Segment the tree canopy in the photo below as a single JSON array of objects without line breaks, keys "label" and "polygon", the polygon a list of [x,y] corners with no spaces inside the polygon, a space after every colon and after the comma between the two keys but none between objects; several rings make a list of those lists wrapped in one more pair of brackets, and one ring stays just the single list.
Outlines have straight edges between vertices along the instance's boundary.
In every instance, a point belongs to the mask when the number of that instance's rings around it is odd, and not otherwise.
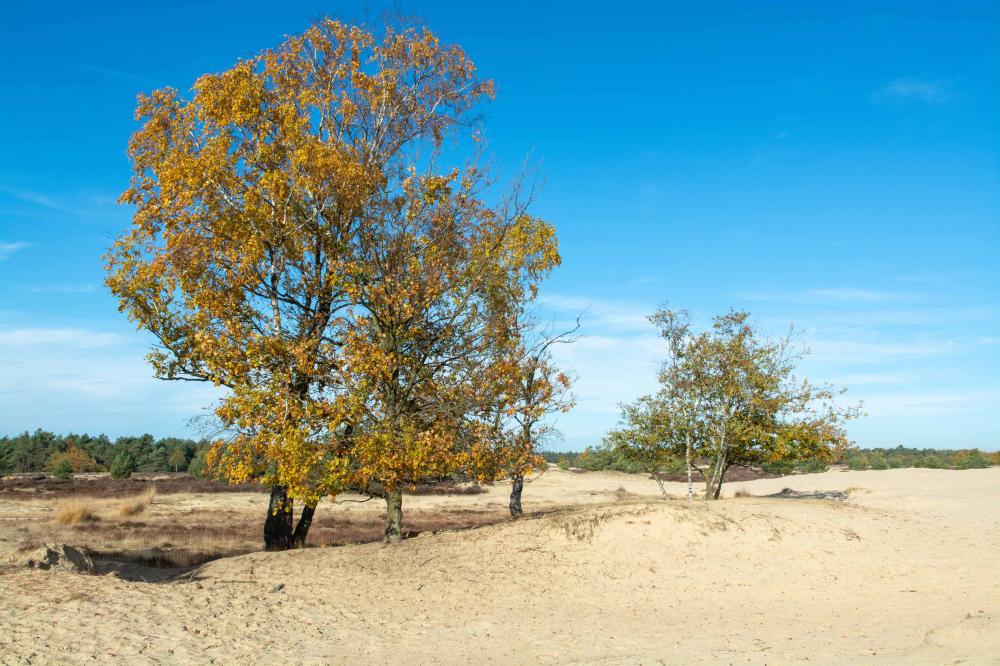
[{"label": "tree canopy", "polygon": [[750,324],[748,312],[733,311],[714,318],[710,330],[695,332],[687,312],[663,309],[651,316],[667,345],[668,356],[659,373],[660,391],[624,406],[620,427],[607,435],[607,442],[655,470],[671,456],[685,456],[690,469],[697,471],[706,483],[706,498],[718,498],[727,469],[733,465],[750,466],[789,460],[819,459],[830,460],[841,454],[849,445],[842,423],[859,415],[859,407],[843,407],[834,400],[840,393],[831,386],[797,380],[793,373],[801,354],[792,349],[791,338],[768,339]]},{"label": "tree canopy", "polygon": [[[140,96],[136,117],[142,123],[128,147],[135,176],[121,200],[136,207],[132,227],[108,253],[108,284],[129,317],[158,340],[149,360],[162,379],[212,382],[228,389],[215,411],[228,433],[213,449],[208,461],[234,483],[256,477],[281,490],[277,510],[288,508],[284,495],[313,505],[324,495],[377,481],[388,493],[421,479],[461,470],[488,479],[502,470],[505,447],[487,414],[509,408],[510,392],[497,389],[519,373],[517,313],[559,259],[553,226],[527,213],[533,194],[517,180],[504,191],[481,161],[481,135],[467,114],[494,91],[460,47],[444,45],[427,29],[387,26],[382,33],[324,18],[303,33],[224,72],[199,77],[189,100],[170,88]],[[459,150],[444,150],[450,136]]]}]

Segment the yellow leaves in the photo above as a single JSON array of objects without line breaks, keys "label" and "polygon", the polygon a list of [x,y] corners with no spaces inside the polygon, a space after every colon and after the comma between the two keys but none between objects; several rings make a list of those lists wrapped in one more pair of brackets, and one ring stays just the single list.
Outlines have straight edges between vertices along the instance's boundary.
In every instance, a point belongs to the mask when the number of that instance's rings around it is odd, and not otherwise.
[{"label": "yellow leaves", "polygon": [[108,253],[108,284],[125,312],[160,341],[150,360],[162,378],[212,381],[228,390],[216,413],[232,436],[212,447],[211,459],[223,476],[234,481],[258,478],[282,482],[293,497],[315,498],[361,479],[379,478],[389,487],[464,469],[482,479],[493,478],[515,459],[530,465],[531,453],[495,420],[539,416],[554,393],[551,381],[539,382],[531,405],[517,405],[522,369],[516,360],[518,312],[559,258],[554,228],[543,221],[485,199],[493,181],[476,163],[443,172],[435,167],[444,136],[463,126],[463,114],[493,91],[491,82],[476,79],[475,66],[458,46],[444,46],[427,30],[388,30],[380,38],[364,28],[324,19],[273,50],[197,80],[190,101],[168,88],[140,97],[136,114],[142,125],[129,143],[134,179],[120,199],[136,207],[132,228]]}]

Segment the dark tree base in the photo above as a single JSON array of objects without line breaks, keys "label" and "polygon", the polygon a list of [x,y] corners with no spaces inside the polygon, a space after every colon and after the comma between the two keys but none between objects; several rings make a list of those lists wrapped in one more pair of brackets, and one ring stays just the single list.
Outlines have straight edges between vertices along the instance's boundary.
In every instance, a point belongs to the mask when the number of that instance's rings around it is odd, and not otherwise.
[{"label": "dark tree base", "polygon": [[524,514],[521,505],[521,498],[523,487],[523,476],[517,475],[513,477],[512,489],[510,497],[509,508],[512,517],[516,518]]},{"label": "dark tree base", "polygon": [[292,501],[287,495],[287,488],[283,486],[272,486],[267,514],[264,524],[264,542],[265,550],[271,551],[291,549],[293,545],[292,514]]}]

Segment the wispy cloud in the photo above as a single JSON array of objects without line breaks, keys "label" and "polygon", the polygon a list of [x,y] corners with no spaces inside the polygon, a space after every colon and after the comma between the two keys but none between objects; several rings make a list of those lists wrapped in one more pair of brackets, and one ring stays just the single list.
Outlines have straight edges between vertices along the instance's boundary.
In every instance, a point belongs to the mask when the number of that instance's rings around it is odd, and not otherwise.
[{"label": "wispy cloud", "polygon": [[101,224],[122,219],[128,215],[127,210],[117,207],[116,198],[105,193],[83,191],[57,196],[35,190],[0,184],[0,194],[22,205],[5,211],[6,215],[27,215],[35,217],[45,217],[44,213],[59,213],[62,219],[69,219],[90,224]]},{"label": "wispy cloud", "polygon": [[0,348],[17,349],[44,347],[74,348],[78,349],[85,348],[103,347],[120,344],[124,341],[123,337],[115,333],[83,328],[17,328],[13,329],[0,330]]},{"label": "wispy cloud", "polygon": [[904,77],[892,81],[874,93],[873,98],[877,101],[918,101],[933,104],[939,104],[952,100],[954,96],[950,89],[950,84],[943,82]]},{"label": "wispy cloud", "polygon": [[27,287],[27,291],[31,293],[52,293],[75,294],[82,294],[93,293],[97,291],[97,285],[87,283],[85,284],[69,284],[47,285],[35,285]]},{"label": "wispy cloud", "polygon": [[978,342],[983,345],[1000,345],[1000,337],[990,336],[985,336],[980,338],[979,338]]},{"label": "wispy cloud", "polygon": [[647,317],[653,310],[649,306],[621,301],[613,301],[561,294],[547,294],[539,298],[540,305],[544,308],[565,317],[574,318],[578,316],[586,329],[605,331],[609,329],[619,331],[648,332],[652,329]]},{"label": "wispy cloud", "polygon": [[737,294],[742,300],[764,302],[780,302],[801,304],[860,303],[868,304],[875,303],[910,302],[920,299],[918,295],[898,292],[881,291],[864,288],[850,287],[829,287],[780,292],[756,291]]},{"label": "wispy cloud", "polygon": [[137,83],[154,88],[156,84],[150,79],[134,74],[113,68],[97,65],[85,63],[71,63],[72,66],[78,69],[100,75],[103,77]]},{"label": "wispy cloud", "polygon": [[224,393],[213,386],[156,380],[145,358],[148,341],[145,337],[88,327],[50,328],[38,326],[0,329],[0,435],[43,427],[56,430],[174,433],[186,432],[185,424],[190,417],[203,413]]},{"label": "wispy cloud", "polygon": [[886,385],[896,385],[903,384],[911,380],[911,375],[895,372],[872,372],[868,373],[858,373],[832,377],[829,381],[836,386],[863,386]]},{"label": "wispy cloud", "polygon": [[807,296],[815,298],[819,300],[861,302],[869,303],[895,302],[915,299],[912,295],[889,292],[883,292],[866,289],[850,288],[833,288],[831,289],[813,289],[806,292]]},{"label": "wispy cloud", "polygon": [[21,241],[16,241],[14,242],[0,242],[0,261],[6,259],[16,252],[29,247],[32,246],[32,243]]},{"label": "wispy cloud", "polygon": [[994,411],[1000,408],[1000,391],[992,390],[972,390],[970,391],[944,391],[904,392],[866,397],[865,408],[870,415],[876,415],[881,418],[917,418],[955,416],[963,414]]},{"label": "wispy cloud", "polygon": [[960,346],[953,341],[935,342],[870,342],[866,341],[810,339],[806,342],[812,358],[816,360],[846,364],[883,360],[887,357],[925,356],[947,354],[957,350]]}]

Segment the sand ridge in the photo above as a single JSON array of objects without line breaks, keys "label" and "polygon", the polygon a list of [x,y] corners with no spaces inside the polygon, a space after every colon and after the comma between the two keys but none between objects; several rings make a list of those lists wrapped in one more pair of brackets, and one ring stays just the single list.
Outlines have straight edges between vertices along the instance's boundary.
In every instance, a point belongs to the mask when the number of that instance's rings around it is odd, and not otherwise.
[{"label": "sand ridge", "polygon": [[[758,497],[689,503],[619,493],[657,492],[643,475],[546,473],[526,490],[526,508],[546,507],[525,519],[475,529],[422,535],[393,547],[376,544],[249,555],[210,562],[180,579],[156,583],[55,572],[9,570],[0,575],[0,659],[7,663],[313,663],[673,663],[1000,663],[1000,468],[963,471],[917,470],[829,473],[733,484],[728,493],[744,488]],[[453,499],[488,504],[503,498],[502,486],[487,494]],[[417,506],[451,500],[419,497]],[[796,492],[769,498],[787,486]],[[681,483],[668,488],[682,496]]]}]

